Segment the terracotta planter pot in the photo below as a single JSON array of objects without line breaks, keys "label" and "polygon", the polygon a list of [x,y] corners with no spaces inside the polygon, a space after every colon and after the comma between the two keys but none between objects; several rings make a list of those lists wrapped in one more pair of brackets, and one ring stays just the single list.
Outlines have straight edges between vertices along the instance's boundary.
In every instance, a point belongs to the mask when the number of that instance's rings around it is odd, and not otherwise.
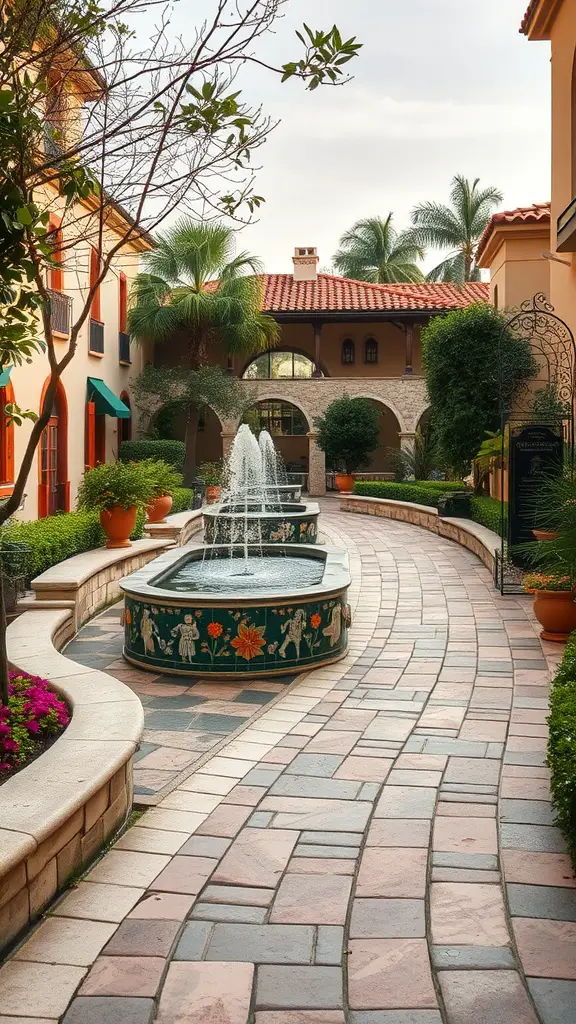
[{"label": "terracotta planter pot", "polygon": [[335,480],[338,491],[342,493],[348,493],[352,491],[354,483],[354,477],[352,474],[342,473],[335,473]]},{"label": "terracotta planter pot", "polygon": [[559,534],[555,531],[549,530],[545,530],[533,529],[532,532],[537,541],[552,541],[558,539]]},{"label": "terracotta planter pot", "polygon": [[131,546],[130,535],[134,528],[136,522],[137,510],[136,505],[126,509],[119,506],[115,506],[109,509],[103,509],[100,513],[100,522],[108,538],[106,545],[107,548],[121,548]]},{"label": "terracotta planter pot", "polygon": [[207,503],[210,504],[218,502],[221,496],[221,485],[209,485],[206,489],[206,493]]},{"label": "terracotta planter pot", "polygon": [[166,515],[169,513],[173,503],[173,498],[169,495],[162,495],[155,498],[146,508],[147,524],[153,524],[164,523]]},{"label": "terracotta planter pot", "polygon": [[553,591],[541,590],[535,592],[534,601],[534,612],[538,620],[544,628],[540,635],[544,639],[557,642],[565,642],[569,636],[576,628],[576,593],[568,591]]}]

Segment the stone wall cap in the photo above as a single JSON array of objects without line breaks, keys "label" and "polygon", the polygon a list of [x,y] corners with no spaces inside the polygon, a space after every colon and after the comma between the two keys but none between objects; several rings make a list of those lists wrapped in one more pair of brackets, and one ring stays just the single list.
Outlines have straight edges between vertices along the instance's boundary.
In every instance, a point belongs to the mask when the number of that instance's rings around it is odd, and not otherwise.
[{"label": "stone wall cap", "polygon": [[130,548],[108,549],[103,547],[94,549],[74,556],[61,562],[42,573],[32,581],[31,585],[34,591],[39,592],[43,590],[51,591],[77,589],[91,577],[101,571],[138,554],[157,550],[161,551],[168,545],[167,541],[155,539],[144,539],[133,542]]},{"label": "stone wall cap", "polygon": [[377,504],[382,504],[421,511],[438,517],[438,509],[432,506],[427,506],[411,502],[407,502],[394,499],[366,496],[350,494],[340,496],[342,500],[347,501],[358,502],[362,501]]}]

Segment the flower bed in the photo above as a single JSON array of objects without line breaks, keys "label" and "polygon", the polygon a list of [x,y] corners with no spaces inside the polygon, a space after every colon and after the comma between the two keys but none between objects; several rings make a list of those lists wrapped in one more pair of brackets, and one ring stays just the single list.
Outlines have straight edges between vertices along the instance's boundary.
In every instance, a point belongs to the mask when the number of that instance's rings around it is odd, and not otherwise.
[{"label": "flower bed", "polygon": [[10,676],[8,706],[0,702],[0,783],[27,765],[46,749],[68,725],[70,717],[66,703],[50,689],[47,680],[16,671],[11,671]]},{"label": "flower bed", "polygon": [[549,734],[547,763],[551,771],[551,788],[554,808],[556,813],[556,824],[562,829],[576,869],[576,633],[573,633],[566,646],[564,656],[553,681],[550,699]]}]

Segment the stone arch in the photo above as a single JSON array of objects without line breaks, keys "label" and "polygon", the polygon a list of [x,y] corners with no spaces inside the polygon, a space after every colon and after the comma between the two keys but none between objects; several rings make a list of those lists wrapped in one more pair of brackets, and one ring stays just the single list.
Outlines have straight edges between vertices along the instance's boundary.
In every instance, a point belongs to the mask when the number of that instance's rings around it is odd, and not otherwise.
[{"label": "stone arch", "polygon": [[378,406],[382,406],[388,410],[395,418],[398,424],[398,429],[399,433],[404,433],[408,431],[408,428],[405,417],[394,400],[385,395],[380,395],[364,388],[357,394],[355,394],[351,397],[360,397],[369,399]]},{"label": "stone arch", "polygon": [[[250,394],[249,399],[248,408],[268,400],[284,402],[299,409],[305,418],[308,425],[308,429],[312,431],[314,418],[314,413],[302,403],[301,398],[295,397],[292,393],[288,394],[284,389],[267,387],[261,391],[257,388]],[[244,413],[240,413],[232,422],[234,431],[237,429],[243,418]]]},{"label": "stone arch", "polygon": [[[275,394],[269,393],[256,399],[244,412],[244,416],[251,410],[256,410],[265,403],[281,403],[284,408],[288,407],[300,413],[304,421],[304,431],[275,431],[273,422],[268,426],[278,452],[282,458],[289,472],[300,473],[307,473],[309,468],[310,456],[309,436],[311,428],[312,419],[300,402],[284,395],[279,391]],[[284,427],[284,416],[282,416],[282,427]]]},{"label": "stone arch", "polygon": [[363,394],[354,397],[368,398],[381,414],[380,419],[380,444],[370,455],[370,465],[360,472],[383,474],[384,473],[391,474],[395,473],[394,459],[387,449],[401,449],[402,420],[400,415],[386,399],[369,394]]}]

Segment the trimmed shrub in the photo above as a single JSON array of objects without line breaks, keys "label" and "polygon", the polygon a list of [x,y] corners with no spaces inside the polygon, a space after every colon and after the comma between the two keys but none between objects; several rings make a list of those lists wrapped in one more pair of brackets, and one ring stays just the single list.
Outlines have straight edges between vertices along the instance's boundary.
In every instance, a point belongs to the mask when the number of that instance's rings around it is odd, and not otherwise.
[{"label": "trimmed shrub", "polygon": [[501,536],[502,527],[501,524],[501,502],[488,496],[472,496],[470,503],[470,515],[473,520],[491,530],[499,536]]},{"label": "trimmed shrub", "polygon": [[[22,573],[28,581],[60,562],[77,554],[102,546],[106,542],[106,537],[100,525],[99,513],[95,511],[78,511],[58,514],[34,521],[26,522],[13,522],[2,530],[1,541],[3,549],[8,548],[8,557],[11,557],[10,549],[14,543],[26,545],[26,550],[18,560],[22,568]],[[138,513],[135,528],[131,536],[132,540],[140,539],[144,534],[145,513],[142,509]]]},{"label": "trimmed shrub", "polygon": [[401,483],[382,481],[373,481],[361,482],[354,483],[353,494],[370,497],[416,503],[437,508],[439,499],[443,492],[439,487],[428,487],[422,483]]},{"label": "trimmed shrub", "polygon": [[170,515],[188,510],[190,510],[193,492],[190,488],[179,487],[174,489],[173,496],[173,503]]},{"label": "trimmed shrub", "polygon": [[551,771],[551,789],[557,824],[564,835],[576,869],[576,633],[573,633],[567,644],[563,658],[553,682],[550,699],[549,734],[547,763]]},{"label": "trimmed shrub", "polygon": [[119,457],[124,462],[134,461],[138,462],[147,459],[162,460],[181,472],[184,465],[186,447],[183,441],[164,439],[144,439],[124,441],[120,444]]}]

